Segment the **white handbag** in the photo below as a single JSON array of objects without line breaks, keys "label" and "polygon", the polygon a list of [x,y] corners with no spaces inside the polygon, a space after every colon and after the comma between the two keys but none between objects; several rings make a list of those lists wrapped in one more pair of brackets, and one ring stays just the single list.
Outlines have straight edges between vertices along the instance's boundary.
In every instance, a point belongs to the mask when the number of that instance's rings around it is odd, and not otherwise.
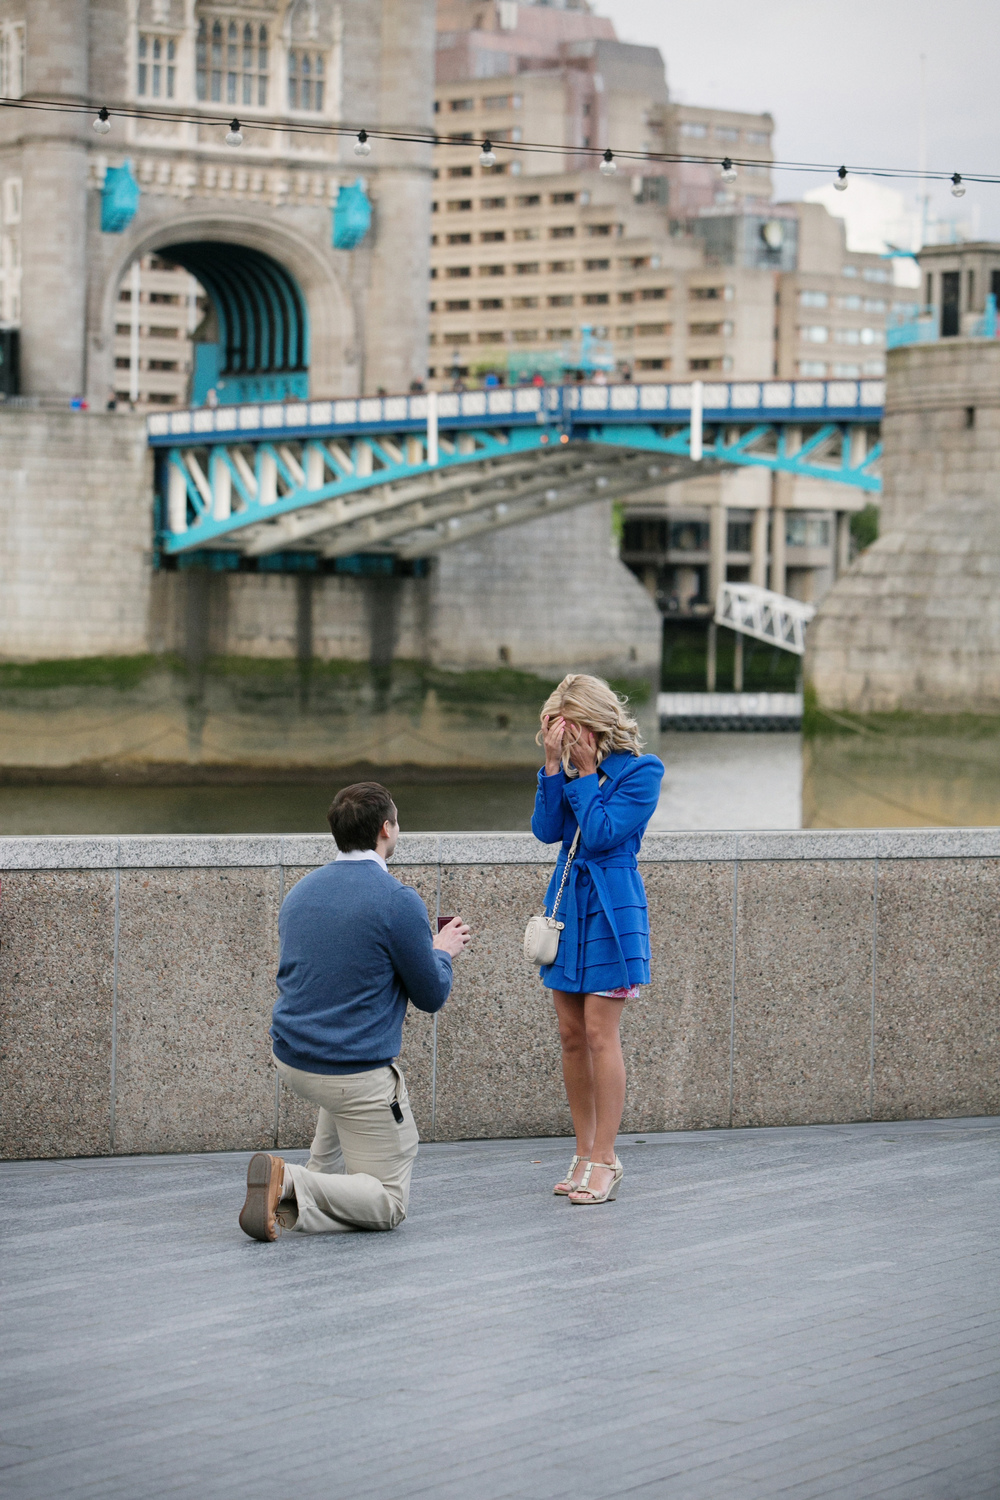
[{"label": "white handbag", "polygon": [[538,966],[547,966],[554,962],[558,954],[559,936],[565,924],[556,919],[563,892],[580,838],[580,832],[578,828],[569,850],[551,915],[534,915],[528,921],[524,936],[524,954],[527,959]]}]

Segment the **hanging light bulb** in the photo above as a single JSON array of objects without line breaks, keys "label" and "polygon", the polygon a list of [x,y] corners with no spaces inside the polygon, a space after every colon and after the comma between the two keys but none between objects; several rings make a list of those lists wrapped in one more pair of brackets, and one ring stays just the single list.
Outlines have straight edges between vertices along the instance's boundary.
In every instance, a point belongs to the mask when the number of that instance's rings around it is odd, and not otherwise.
[{"label": "hanging light bulb", "polygon": [[959,198],[964,196],[966,190],[959,173],[955,172],[952,177],[952,185],[951,192],[954,197]]},{"label": "hanging light bulb", "polygon": [[481,165],[488,168],[495,165],[497,159],[490,142],[489,139],[484,140],[482,150],[479,159]]},{"label": "hanging light bulb", "polygon": [[848,185],[847,180],[847,171],[846,167],[842,165],[839,169],[833,183],[836,190],[841,191],[845,191]]},{"label": "hanging light bulb", "polygon": [[738,173],[730,158],[726,157],[722,162],[720,170],[720,176],[723,181],[728,182],[732,182],[737,179]]},{"label": "hanging light bulb", "polygon": [[599,169],[603,175],[610,176],[616,172],[616,165],[613,154],[610,148],[607,148],[603,156]]},{"label": "hanging light bulb", "polygon": [[105,135],[109,133],[111,129],[111,124],[109,116],[109,112],[106,107],[102,107],[97,118],[93,121],[93,129],[100,135]]},{"label": "hanging light bulb", "polygon": [[368,139],[367,133],[363,128],[359,133],[353,148],[354,154],[360,157],[365,157],[370,155],[372,149]]},{"label": "hanging light bulb", "polygon": [[243,141],[243,136],[238,119],[232,119],[229,131],[225,138],[226,144],[232,147],[238,147],[242,145]]}]

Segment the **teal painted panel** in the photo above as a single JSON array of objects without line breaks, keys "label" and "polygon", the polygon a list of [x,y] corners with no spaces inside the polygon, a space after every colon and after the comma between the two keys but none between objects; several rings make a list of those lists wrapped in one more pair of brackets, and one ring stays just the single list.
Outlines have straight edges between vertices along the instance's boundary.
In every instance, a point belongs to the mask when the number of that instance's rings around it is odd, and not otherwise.
[{"label": "teal painted panel", "polygon": [[370,228],[372,216],[371,206],[363,186],[362,180],[358,178],[353,186],[341,186],[333,212],[333,229],[332,242],[335,249],[352,250],[363,241]]},{"label": "teal painted panel", "polygon": [[102,193],[101,208],[101,231],[108,233],[123,233],[135,216],[141,194],[138,183],[132,173],[130,161],[126,160],[122,167],[109,167],[106,172]]}]

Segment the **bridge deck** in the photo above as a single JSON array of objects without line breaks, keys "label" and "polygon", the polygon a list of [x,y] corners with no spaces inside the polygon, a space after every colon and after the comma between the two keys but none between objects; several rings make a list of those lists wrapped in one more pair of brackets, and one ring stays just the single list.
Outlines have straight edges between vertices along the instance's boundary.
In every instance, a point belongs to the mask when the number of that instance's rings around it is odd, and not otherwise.
[{"label": "bridge deck", "polygon": [[[354,435],[426,429],[429,398],[422,394],[196,408],[150,415],[147,424],[150,445],[157,447],[239,440],[249,442],[340,433]],[[600,417],[617,423],[642,422],[685,424],[690,418],[694,386],[690,383],[585,385],[504,388],[437,395],[438,421],[443,428],[480,427],[491,420],[502,426],[532,425],[540,420],[589,424]],[[884,380],[822,380],[706,383],[701,390],[705,423],[724,421],[738,425],[757,421],[812,423],[839,422],[880,423],[885,391]]]}]

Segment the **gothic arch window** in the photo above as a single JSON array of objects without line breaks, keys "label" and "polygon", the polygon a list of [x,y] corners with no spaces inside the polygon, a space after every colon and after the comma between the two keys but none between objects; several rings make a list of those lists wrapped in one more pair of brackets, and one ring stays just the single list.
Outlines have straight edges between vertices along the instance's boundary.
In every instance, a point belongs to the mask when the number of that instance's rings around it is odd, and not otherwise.
[{"label": "gothic arch window", "polygon": [[288,106],[290,110],[318,113],[322,113],[325,105],[325,61],[323,52],[299,49],[293,46],[288,52]]},{"label": "gothic arch window", "polygon": [[137,70],[137,93],[140,98],[173,99],[175,95],[177,45],[175,39],[148,33],[140,33],[138,41]]},{"label": "gothic arch window", "polygon": [[268,26],[245,20],[202,16],[199,21],[196,45],[196,93],[199,101],[265,108],[268,103],[270,52]]}]

